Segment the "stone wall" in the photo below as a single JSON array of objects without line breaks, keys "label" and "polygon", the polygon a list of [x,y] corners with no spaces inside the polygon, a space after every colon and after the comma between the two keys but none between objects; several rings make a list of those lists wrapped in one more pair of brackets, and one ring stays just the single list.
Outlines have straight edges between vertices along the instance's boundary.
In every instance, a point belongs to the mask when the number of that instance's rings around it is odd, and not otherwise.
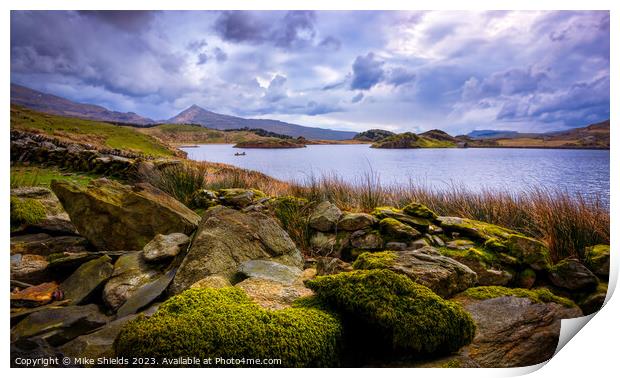
[{"label": "stone wall", "polygon": [[83,172],[89,172],[118,177],[128,177],[134,173],[139,162],[148,159],[137,154],[116,149],[96,149],[93,145],[68,142],[44,135],[12,130],[11,135],[11,163],[34,163],[40,165],[61,167]]}]

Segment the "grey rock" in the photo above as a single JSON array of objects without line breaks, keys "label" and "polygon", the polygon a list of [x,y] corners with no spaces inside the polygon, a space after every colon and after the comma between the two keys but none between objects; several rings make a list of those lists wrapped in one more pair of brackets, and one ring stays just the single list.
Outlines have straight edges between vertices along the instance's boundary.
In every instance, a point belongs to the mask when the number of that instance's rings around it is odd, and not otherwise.
[{"label": "grey rock", "polygon": [[333,204],[327,201],[324,201],[318,204],[312,213],[309,218],[308,225],[312,228],[319,231],[326,232],[333,230],[338,222],[342,214],[341,210]]},{"label": "grey rock", "polygon": [[348,231],[355,231],[363,229],[372,226],[379,221],[373,216],[369,214],[363,213],[345,213],[340,219],[338,223],[338,229]]},{"label": "grey rock", "polygon": [[204,215],[201,223],[194,237],[190,248],[179,268],[170,288],[172,293],[179,293],[188,288],[194,283],[208,276],[216,274],[231,279],[237,271],[240,264],[249,260],[269,260],[299,268],[303,267],[303,260],[300,252],[288,235],[280,226],[275,219],[265,214],[256,212],[244,213],[240,211],[219,206],[209,209]]},{"label": "grey rock", "polygon": [[64,295],[64,298],[71,301],[71,304],[79,304],[111,276],[114,269],[109,256],[105,255],[97,259],[92,260],[82,265],[59,286]]},{"label": "grey rock", "polygon": [[143,247],[143,256],[145,260],[151,262],[165,260],[176,256],[188,245],[190,240],[187,235],[180,233],[173,233],[166,235],[158,234],[148,243]]},{"label": "grey rock", "polygon": [[597,286],[599,282],[598,278],[588,269],[576,259],[566,259],[553,266],[549,272],[549,280],[556,286],[571,290],[594,290]]},{"label": "grey rock", "polygon": [[250,260],[240,264],[238,270],[240,274],[250,278],[261,278],[283,283],[284,284],[291,284],[301,276],[302,270],[296,267],[293,267],[266,260]]}]

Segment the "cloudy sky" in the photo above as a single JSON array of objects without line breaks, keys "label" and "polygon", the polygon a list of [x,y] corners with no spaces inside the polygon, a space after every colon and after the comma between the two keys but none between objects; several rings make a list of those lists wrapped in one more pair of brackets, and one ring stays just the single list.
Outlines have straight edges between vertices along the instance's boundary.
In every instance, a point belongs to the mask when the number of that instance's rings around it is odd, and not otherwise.
[{"label": "cloudy sky", "polygon": [[272,118],[304,125],[350,130],[382,128],[398,131],[422,131],[438,127],[455,135],[475,129],[506,129],[524,131],[546,131],[582,126],[609,118],[609,12],[443,12],[325,11],[199,12],[108,12],[12,11],[11,16],[11,82],[81,102],[94,103],[119,111],[132,111],[156,119],[166,119],[193,104],[217,112],[247,117]]}]

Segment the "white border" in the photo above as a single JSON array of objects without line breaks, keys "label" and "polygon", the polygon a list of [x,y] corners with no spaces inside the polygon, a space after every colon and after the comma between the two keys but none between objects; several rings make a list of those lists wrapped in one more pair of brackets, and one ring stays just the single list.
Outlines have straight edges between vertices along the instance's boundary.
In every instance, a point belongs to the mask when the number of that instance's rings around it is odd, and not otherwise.
[{"label": "white border", "polygon": [[[0,107],[4,126],[1,152],[3,157],[2,174],[4,185],[0,186],[4,200],[0,205],[3,215],[0,226],[5,248],[4,270],[8,277],[9,223],[8,214],[9,178],[9,140],[8,136],[10,91],[10,37],[10,9],[27,9],[266,9],[304,9],[327,10],[356,9],[378,9],[489,10],[493,9],[510,10],[553,10],[558,9],[611,10],[611,114],[618,105],[618,86],[614,67],[618,65],[618,46],[616,45],[619,26],[617,2],[597,0],[581,1],[568,0],[558,1],[525,0],[517,1],[480,0],[475,3],[443,0],[436,0],[431,3],[418,3],[393,0],[372,1],[368,0],[298,0],[294,2],[274,1],[244,1],[240,0],[216,1],[177,0],[172,2],[163,0],[141,1],[119,0],[73,1],[69,2],[57,0],[47,1],[22,0],[2,3],[4,10],[0,15],[4,56],[0,62],[4,74],[2,90],[0,97],[4,106]],[[298,369],[294,372],[287,369],[271,369],[247,371],[243,369],[184,370],[181,374],[205,376],[253,375],[273,377],[294,375],[304,377],[314,377],[318,374],[353,374],[361,376],[373,376],[378,373],[409,377],[415,374],[444,377],[449,376],[469,377],[494,376],[513,376],[525,374],[535,371],[531,376],[582,376],[587,377],[612,375],[617,368],[617,354],[620,306],[619,299],[607,297],[608,302],[602,311],[557,354],[549,363],[527,368],[511,369],[431,369],[411,371],[407,369],[394,369],[378,372],[371,369],[352,369],[332,370]],[[12,369],[10,373],[13,377],[30,375],[61,376],[82,376],[86,371],[79,369],[57,370]],[[8,313],[9,301],[7,297],[4,302],[5,325],[0,328],[3,341],[0,345],[3,355],[0,366],[8,371],[9,361],[9,326]],[[618,212],[615,197],[610,198],[612,221],[612,256],[618,252],[620,246],[617,240],[618,231],[615,220]],[[611,148],[611,193],[615,193],[618,186],[618,166],[616,149]],[[618,259],[612,257],[612,277],[610,281],[610,293],[615,286],[618,268]],[[152,369],[144,374],[167,376],[176,373],[168,369]],[[616,121],[613,113],[611,144],[617,147],[620,137],[615,131]],[[102,369],[90,369],[87,374],[97,377],[109,375],[113,372]],[[0,282],[1,289],[8,297],[9,289],[8,280],[3,278]],[[134,370],[116,370],[113,374],[134,374]]]}]

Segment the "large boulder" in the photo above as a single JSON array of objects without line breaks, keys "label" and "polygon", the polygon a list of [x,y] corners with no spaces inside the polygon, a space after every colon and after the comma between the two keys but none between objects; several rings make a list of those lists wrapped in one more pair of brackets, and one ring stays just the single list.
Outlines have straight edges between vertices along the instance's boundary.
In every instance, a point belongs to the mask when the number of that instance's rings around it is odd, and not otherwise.
[{"label": "large boulder", "polygon": [[[328,367],[337,366],[342,330],[342,325],[334,315],[314,308],[296,307],[273,311],[265,309],[255,303],[239,288],[232,287],[219,289],[190,289],[165,301],[153,316],[136,318],[125,325],[115,341],[115,355],[130,359],[145,355],[155,359],[194,356],[202,360],[211,356],[217,356],[226,360],[243,358],[265,360],[277,355],[279,367]],[[252,366],[241,362],[241,366]],[[268,363],[264,367],[275,366]]]},{"label": "large boulder", "polygon": [[200,217],[174,198],[146,183],[142,183],[130,186],[106,179],[92,180],[88,187],[80,187],[65,181],[52,181],[51,188],[57,196],[81,235],[85,236],[98,250],[140,250],[157,234],[168,234],[176,232],[191,234],[198,224]]},{"label": "large boulder", "polygon": [[441,298],[426,287],[414,282],[405,276],[385,269],[359,270],[334,275],[320,276],[306,283],[308,287],[315,291],[318,300],[341,315],[350,335],[348,354],[355,354],[354,358],[360,363],[367,363],[367,358],[375,359],[380,356],[390,358],[447,354],[455,351],[472,340],[475,328],[473,320],[459,305]]},{"label": "large boulder", "polygon": [[303,268],[303,261],[300,252],[288,235],[279,225],[275,219],[265,214],[257,212],[244,212],[219,206],[210,208],[204,215],[203,219],[194,237],[190,248],[177,272],[171,287],[172,293],[179,293],[188,288],[194,283],[208,276],[217,274],[232,279],[241,263],[251,260],[268,260],[299,268]]},{"label": "large boulder", "polygon": [[11,189],[11,226],[12,230],[23,230],[28,232],[37,231],[41,231],[54,234],[75,234],[77,231],[71,222],[68,215],[52,191],[47,188],[41,187],[19,187]]},{"label": "large boulder", "polygon": [[[437,254],[426,253],[422,250],[408,251],[390,251],[374,253],[365,253],[359,256],[353,265],[354,269],[387,269],[408,276],[414,281],[429,288],[442,297],[448,297],[465,290],[475,285],[477,280],[476,273],[466,266],[450,258]],[[432,246],[425,248],[432,250]]]},{"label": "large boulder", "polygon": [[322,232],[328,232],[334,229],[340,218],[342,214],[341,210],[336,206],[328,201],[324,201],[319,203],[314,210],[310,215],[308,222],[309,227]]},{"label": "large boulder", "polygon": [[223,189],[218,192],[219,198],[222,203],[226,205],[241,208],[248,206],[261,199],[267,199],[266,195],[262,192],[255,189],[233,188],[231,189]]},{"label": "large boulder", "polygon": [[38,337],[42,339],[51,345],[61,345],[79,336],[95,329],[107,323],[109,318],[101,313],[95,303],[83,306],[70,306],[66,307],[45,309],[33,313],[28,316],[11,329],[11,342],[15,342],[23,339]]},{"label": "large boulder", "polygon": [[590,291],[595,289],[599,282],[598,278],[595,275],[576,259],[565,259],[552,266],[549,272],[549,280],[556,286],[567,289],[576,291],[583,290]]},{"label": "large boulder", "polygon": [[143,256],[146,261],[152,262],[164,260],[174,257],[180,253],[189,243],[190,239],[187,235],[180,233],[173,233],[168,235],[163,235],[159,234],[155,236],[156,237],[144,246],[143,251]]},{"label": "large boulder", "polygon": [[514,276],[510,271],[506,270],[498,260],[494,254],[484,249],[470,247],[470,242],[463,240],[455,240],[439,250],[442,254],[455,260],[468,267],[476,273],[478,278],[477,285],[490,286],[503,286],[507,285],[513,280]]},{"label": "large boulder", "polygon": [[99,258],[83,264],[70,276],[60,285],[62,291],[65,299],[70,300],[72,304],[79,304],[91,294],[96,289],[101,285],[111,276],[114,269],[109,256],[104,255]]},{"label": "large boulder", "polygon": [[468,290],[453,300],[459,303],[470,313],[477,325],[475,337],[472,343],[458,353],[463,357],[472,361],[480,367],[514,367],[534,365],[546,361],[552,357],[556,349],[560,333],[561,319],[568,319],[582,316],[582,312],[572,303],[565,299],[553,296],[550,292],[543,290],[510,289],[498,287],[476,287]]},{"label": "large boulder", "polygon": [[605,278],[609,276],[610,266],[610,245],[597,245],[586,248],[585,259],[585,263],[588,268],[594,273],[599,276]]}]

